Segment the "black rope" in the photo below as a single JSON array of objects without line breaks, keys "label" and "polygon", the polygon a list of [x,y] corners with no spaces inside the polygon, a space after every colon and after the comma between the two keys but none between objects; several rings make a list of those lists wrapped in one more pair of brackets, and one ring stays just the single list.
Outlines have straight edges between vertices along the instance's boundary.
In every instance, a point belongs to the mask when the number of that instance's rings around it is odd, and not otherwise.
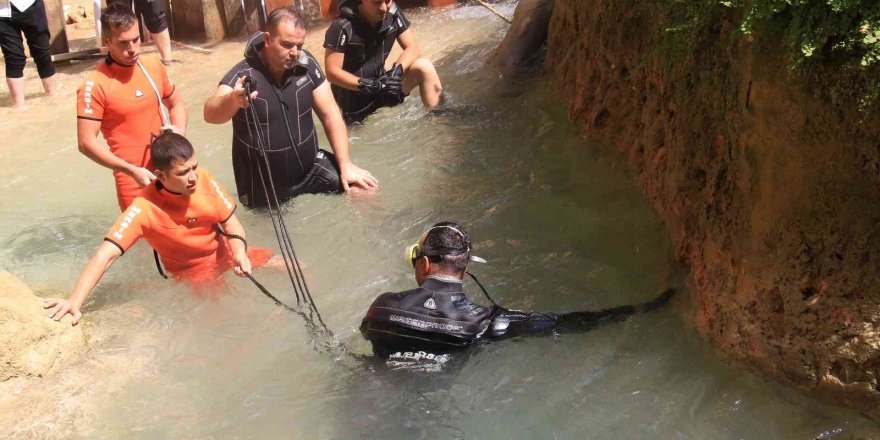
[{"label": "black rope", "polygon": [[290,311],[298,312],[298,310],[282,302],[260,283],[249,273],[245,273],[246,276],[261,292],[272,300],[273,300],[276,305],[284,308]]},{"label": "black rope", "polygon": [[157,251],[154,248],[153,253],[155,262],[157,269],[159,273],[164,279],[168,279],[168,277],[165,273],[162,267]]},{"label": "black rope", "polygon": [[[250,138],[255,142],[260,154],[265,170],[258,163],[257,168],[266,199],[266,203],[275,234],[281,249],[281,255],[284,260],[286,269],[297,300],[297,306],[303,301],[308,302],[309,314],[308,322],[314,316],[326,332],[330,333],[319,312],[306,283],[304,274],[295,252],[293,245],[282,214],[281,206],[276,193],[267,151],[260,127],[260,121],[250,97],[252,92],[252,77],[245,77],[243,84],[245,99],[249,102],[245,112],[245,122]],[[281,303],[250,276],[249,277],[257,287],[280,305]],[[251,122],[254,123],[255,130],[251,130]]]}]

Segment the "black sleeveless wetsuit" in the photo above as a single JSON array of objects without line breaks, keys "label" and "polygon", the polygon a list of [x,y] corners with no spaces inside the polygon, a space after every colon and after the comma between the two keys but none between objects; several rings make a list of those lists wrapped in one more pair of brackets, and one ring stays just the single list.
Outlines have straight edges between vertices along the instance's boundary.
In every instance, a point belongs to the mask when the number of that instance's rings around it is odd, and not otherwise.
[{"label": "black sleeveless wetsuit", "polygon": [[428,278],[419,288],[397,293],[384,293],[375,299],[362,322],[360,329],[365,338],[370,341],[377,356],[387,357],[398,352],[442,354],[461,349],[481,340],[499,340],[518,336],[539,335],[587,331],[605,322],[623,320],[635,313],[651,311],[663,305],[673,296],[675,291],[670,289],[651,301],[641,304],[629,305],[596,311],[583,311],[560,314],[509,310],[499,306],[485,307],[472,303],[466,296],[461,282],[446,279]]},{"label": "black sleeveless wetsuit", "polygon": [[[409,28],[410,23],[394,3],[378,28],[373,27],[359,17],[349,6],[340,7],[340,17],[332,22],[325,34],[324,47],[335,51],[344,53],[343,70],[362,78],[379,78],[385,73],[384,64],[397,38]],[[332,85],[333,93],[347,123],[360,121],[383,105],[378,97]]]},{"label": "black sleeveless wetsuit", "polygon": [[[272,179],[280,201],[305,193],[330,193],[342,191],[336,159],[331,153],[319,149],[312,113],[312,92],[326,80],[317,60],[307,51],[301,49],[299,59],[293,68],[286,71],[280,85],[273,82],[259,54],[264,45],[262,34],[258,32],[251,37],[245,49],[245,58],[229,71],[220,82],[232,88],[239,77],[249,76],[254,79],[254,89],[259,92],[253,103],[259,119],[259,126],[248,124],[246,116],[251,110],[241,109],[233,116],[233,139],[232,153],[234,174],[239,198],[243,205],[250,207],[263,207],[267,204],[260,173],[265,167],[255,139],[257,129],[261,130],[267,151]],[[264,175],[268,187],[268,178]]]}]

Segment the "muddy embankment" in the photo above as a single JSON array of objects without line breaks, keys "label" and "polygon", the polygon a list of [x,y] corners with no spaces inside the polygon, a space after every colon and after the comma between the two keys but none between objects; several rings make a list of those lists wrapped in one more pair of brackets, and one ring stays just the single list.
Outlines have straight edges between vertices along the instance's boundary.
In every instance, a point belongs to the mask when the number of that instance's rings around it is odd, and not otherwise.
[{"label": "muddy embankment", "polygon": [[748,37],[737,32],[742,12],[717,5],[695,11],[683,3],[656,4],[637,1],[553,0],[544,69],[554,78],[573,121],[582,127],[586,136],[614,146],[627,155],[640,184],[669,231],[677,256],[691,267],[689,282],[695,304],[694,325],[728,357],[833,403],[857,408],[875,419],[880,419],[880,304],[880,116],[864,109],[867,77],[827,65],[796,75],[782,55],[783,39],[768,29]]}]

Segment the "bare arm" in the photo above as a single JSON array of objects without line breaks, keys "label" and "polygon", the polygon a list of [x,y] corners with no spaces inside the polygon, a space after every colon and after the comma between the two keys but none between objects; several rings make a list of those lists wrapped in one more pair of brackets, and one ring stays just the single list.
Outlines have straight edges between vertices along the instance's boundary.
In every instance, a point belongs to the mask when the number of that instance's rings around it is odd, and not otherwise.
[{"label": "bare arm", "polygon": [[378,181],[367,171],[360,168],[353,164],[350,155],[347,130],[341,113],[335,101],[328,82],[325,82],[313,91],[313,107],[319,118],[324,128],[340,169],[340,176],[344,190],[348,191],[351,185],[366,188],[378,187]]},{"label": "bare arm", "polygon": [[[245,90],[242,85],[244,79],[240,77],[232,88],[224,84],[219,85],[214,95],[205,102],[203,109],[203,115],[206,122],[213,124],[222,124],[228,121],[242,108],[246,108],[249,104],[247,99],[245,99]],[[250,100],[256,98],[258,92],[254,91],[251,95]]]},{"label": "bare arm", "polygon": [[69,299],[51,298],[44,300],[43,307],[49,309],[48,316],[58,322],[66,314],[72,314],[72,325],[77,324],[82,315],[80,308],[99,281],[113,263],[122,253],[118,247],[110,242],[104,241],[86,265],[78,279]]},{"label": "bare arm", "polygon": [[186,105],[178,91],[176,89],[169,97],[164,99],[163,101],[169,112],[170,124],[176,128],[174,131],[183,136],[185,136],[188,120],[188,113]]},{"label": "bare arm", "polygon": [[402,46],[403,52],[399,56],[396,62],[403,67],[404,71],[408,71],[413,62],[420,56],[420,48],[413,34],[409,29],[398,36],[397,41]]},{"label": "bare arm", "polygon": [[77,119],[77,134],[79,151],[86,156],[98,164],[116,171],[127,174],[136,180],[140,186],[144,186],[148,184],[156,178],[150,171],[145,168],[136,166],[129,163],[115,155],[106,148],[98,145],[98,135],[100,132],[101,122],[87,119]]},{"label": "bare arm", "polygon": [[[243,241],[233,238],[228,238],[228,242],[231,249],[236,266],[233,269],[236,274],[240,276],[251,273],[252,267],[249,259],[247,255],[246,247]],[[225,232],[232,235],[236,235],[246,239],[245,232],[243,227],[234,213],[222,225]]]},{"label": "bare arm", "polygon": [[359,77],[343,70],[344,53],[335,51],[328,48],[325,51],[325,66],[327,77],[333,84],[346,89],[354,91],[359,91],[358,81]]}]

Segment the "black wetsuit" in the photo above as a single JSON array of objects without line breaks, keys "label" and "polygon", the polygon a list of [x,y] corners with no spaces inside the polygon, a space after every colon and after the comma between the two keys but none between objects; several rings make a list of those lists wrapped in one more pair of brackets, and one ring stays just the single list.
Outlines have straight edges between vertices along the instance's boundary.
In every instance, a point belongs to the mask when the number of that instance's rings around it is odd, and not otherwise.
[{"label": "black wetsuit", "polygon": [[[385,73],[384,64],[397,38],[409,28],[410,24],[397,5],[393,4],[378,28],[373,27],[361,18],[348,6],[340,7],[340,17],[333,21],[326,32],[324,47],[335,51],[344,53],[343,70],[362,78],[378,79]],[[333,93],[347,123],[361,120],[382,106],[379,96],[346,89],[332,84]]]},{"label": "black wetsuit", "polygon": [[[220,83],[233,88],[239,77],[248,76],[254,78],[254,89],[259,92],[253,103],[253,107],[259,119],[259,127],[248,122],[249,109],[241,109],[233,116],[233,169],[239,198],[244,206],[261,207],[267,203],[259,171],[265,169],[256,140],[256,130],[260,129],[268,154],[272,180],[280,201],[306,193],[334,193],[342,190],[337,163],[332,153],[319,149],[312,113],[312,92],[326,80],[317,60],[307,51],[301,50],[299,59],[293,67],[285,72],[280,85],[272,80],[259,54],[264,45],[262,33],[252,35],[245,49],[245,58],[229,71]],[[268,178],[264,175],[268,187]]]},{"label": "black wetsuit", "polygon": [[517,336],[577,332],[589,330],[605,322],[625,319],[635,313],[653,310],[668,302],[675,292],[671,288],[652,301],[643,304],[629,305],[598,311],[587,311],[558,314],[509,310],[499,306],[485,307],[472,303],[466,296],[461,282],[448,279],[428,278],[420,287],[404,292],[382,294],[374,300],[361,324],[361,332],[372,344],[374,353],[384,358],[399,352],[442,354],[464,348],[480,340],[498,340]]}]

